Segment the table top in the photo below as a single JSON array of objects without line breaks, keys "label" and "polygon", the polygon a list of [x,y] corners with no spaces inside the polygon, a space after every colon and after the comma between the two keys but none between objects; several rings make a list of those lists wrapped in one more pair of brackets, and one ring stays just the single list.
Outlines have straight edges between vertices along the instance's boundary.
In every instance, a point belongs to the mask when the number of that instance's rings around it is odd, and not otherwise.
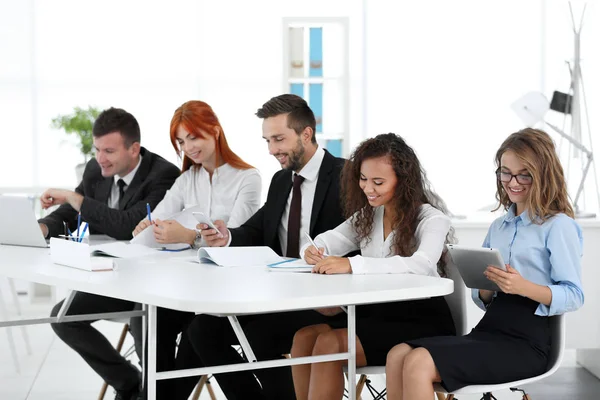
[{"label": "table top", "polygon": [[117,270],[92,272],[54,264],[51,260],[47,249],[0,245],[0,275],[50,285],[62,286],[75,290],[169,308],[200,313],[221,314],[232,314],[263,313],[344,305],[355,305],[432,297],[450,294],[453,290],[453,280],[408,274],[354,275],[324,275],[305,273],[271,272],[265,267],[221,267],[193,262],[196,252],[192,250],[178,253],[158,252],[156,256],[133,259],[117,259]]}]

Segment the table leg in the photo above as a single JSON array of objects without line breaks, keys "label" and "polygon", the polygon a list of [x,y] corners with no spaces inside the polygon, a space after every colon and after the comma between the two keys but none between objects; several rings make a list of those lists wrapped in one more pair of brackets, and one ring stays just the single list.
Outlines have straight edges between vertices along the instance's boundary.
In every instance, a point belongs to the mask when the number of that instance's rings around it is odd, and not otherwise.
[{"label": "table leg", "polygon": [[147,374],[148,378],[148,400],[156,400],[156,351],[157,345],[156,341],[157,329],[157,307],[154,305],[149,305],[148,316],[148,329],[149,333],[148,346],[148,370]]},{"label": "table leg", "polygon": [[142,309],[145,313],[142,317],[142,361],[141,359],[142,365],[142,386],[144,389],[147,385],[146,367],[147,368],[146,362],[147,354],[147,340],[148,334],[147,336],[148,330],[148,307],[146,304],[142,304]]},{"label": "table leg", "polygon": [[355,305],[350,305],[347,307],[348,325],[348,350],[349,354],[348,363],[348,400],[356,400],[356,342],[355,309]]},{"label": "table leg", "polygon": [[228,319],[232,327],[248,361],[251,362],[256,362],[257,360],[246,337],[236,316],[228,316]]}]

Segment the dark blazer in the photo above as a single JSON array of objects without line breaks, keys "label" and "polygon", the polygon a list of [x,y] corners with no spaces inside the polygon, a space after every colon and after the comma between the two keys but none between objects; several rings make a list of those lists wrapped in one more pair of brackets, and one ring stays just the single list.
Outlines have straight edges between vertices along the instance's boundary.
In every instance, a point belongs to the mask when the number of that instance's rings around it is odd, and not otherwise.
[{"label": "dark blazer", "polygon": [[[89,224],[90,233],[105,234],[119,240],[132,239],[132,232],[137,225],[147,214],[146,203],[153,209],[163,198],[166,192],[172,185],[180,173],[179,169],[172,163],[142,147],[140,152],[142,159],[140,166],[133,179],[120,200],[118,209],[109,209],[108,202],[114,180],[113,176],[106,178],[102,176],[100,166],[94,158],[87,162],[82,181],[74,191],[84,196],[81,208],[82,220]],[[64,232],[63,221],[67,222],[72,232],[77,228],[77,211],[66,202],[46,217],[37,221],[48,226],[49,236],[55,237]]]},{"label": "dark blazer", "polygon": [[[241,226],[230,230],[232,237],[230,246],[268,246],[282,256],[281,246],[278,235],[278,229],[292,186],[292,171],[284,169],[275,173],[272,179],[265,204]],[[319,171],[312,209],[309,234],[313,237],[336,227],[344,221],[340,205],[340,174],[346,160],[332,156],[326,149],[325,154]]]}]

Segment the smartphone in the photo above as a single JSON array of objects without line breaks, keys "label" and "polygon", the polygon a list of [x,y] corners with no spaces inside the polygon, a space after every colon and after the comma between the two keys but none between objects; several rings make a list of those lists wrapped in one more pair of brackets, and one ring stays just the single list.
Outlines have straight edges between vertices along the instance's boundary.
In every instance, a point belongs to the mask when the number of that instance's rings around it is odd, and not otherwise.
[{"label": "smartphone", "polygon": [[198,222],[198,223],[202,223],[208,225],[210,228],[215,229],[218,233],[219,231],[218,229],[211,220],[202,212],[192,212],[192,214]]}]

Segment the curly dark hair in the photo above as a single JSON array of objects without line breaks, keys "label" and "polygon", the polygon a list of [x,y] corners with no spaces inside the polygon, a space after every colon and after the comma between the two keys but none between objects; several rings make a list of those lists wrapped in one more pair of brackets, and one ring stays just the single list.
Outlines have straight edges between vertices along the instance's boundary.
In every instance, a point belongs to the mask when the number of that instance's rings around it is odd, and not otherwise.
[{"label": "curly dark hair", "polygon": [[[392,224],[394,234],[393,253],[405,257],[411,256],[416,250],[417,244],[414,235],[419,222],[420,207],[424,204],[428,204],[448,215],[449,213],[443,201],[432,189],[430,184],[415,152],[400,136],[393,133],[387,133],[365,140],[357,147],[344,167],[341,179],[341,191],[342,207],[346,219],[350,218],[359,242],[365,239],[369,242],[374,220],[374,208],[370,206],[359,184],[361,166],[364,160],[382,157],[388,157],[397,178],[397,183],[393,198],[395,202],[395,215]],[[438,273],[442,276],[446,276],[444,256],[438,261]],[[446,238],[446,243],[455,243],[454,232],[452,227]]]}]

